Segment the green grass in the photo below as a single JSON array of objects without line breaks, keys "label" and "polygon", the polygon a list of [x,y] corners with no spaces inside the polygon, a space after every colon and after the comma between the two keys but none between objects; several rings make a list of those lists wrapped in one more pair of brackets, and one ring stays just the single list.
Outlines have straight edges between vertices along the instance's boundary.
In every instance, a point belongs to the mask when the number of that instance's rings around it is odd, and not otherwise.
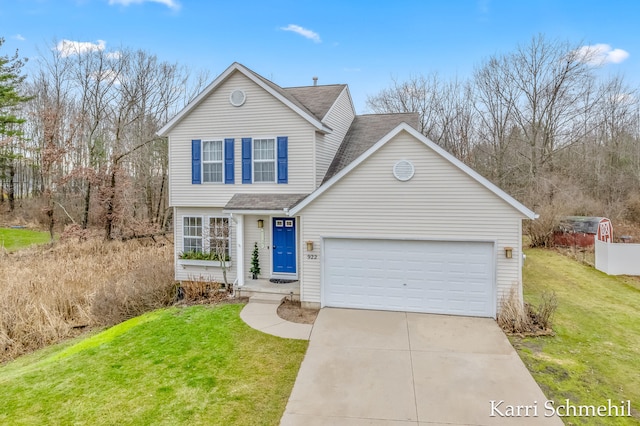
[{"label": "green grass", "polygon": [[605,405],[610,398],[615,405],[630,399],[634,418],[603,418],[573,417],[564,419],[569,424],[605,424],[636,425],[640,423],[640,287],[639,282],[631,278],[609,276],[562,255],[548,250],[527,250],[523,277],[525,300],[537,304],[543,291],[555,291],[559,304],[552,324],[556,336],[537,338],[511,338],[521,357],[548,398],[559,404],[568,399],[575,405]]},{"label": "green grass", "polygon": [[13,251],[36,244],[48,243],[51,240],[48,232],[35,231],[26,229],[0,228],[0,247],[4,247],[8,251]]},{"label": "green grass", "polygon": [[243,305],[225,305],[220,307],[200,306],[162,310],[138,317],[85,339],[57,346],[19,359],[0,368],[0,424],[25,425],[58,424],[93,425],[195,425],[222,424],[245,425],[275,425],[279,423],[307,346],[307,341],[283,339],[261,333],[248,327],[238,316]]}]

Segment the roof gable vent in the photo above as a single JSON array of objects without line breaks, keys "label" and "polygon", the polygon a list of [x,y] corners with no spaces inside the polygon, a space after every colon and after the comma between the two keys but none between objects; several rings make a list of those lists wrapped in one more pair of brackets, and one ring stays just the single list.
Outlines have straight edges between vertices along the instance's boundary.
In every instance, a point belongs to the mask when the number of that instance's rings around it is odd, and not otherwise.
[{"label": "roof gable vent", "polygon": [[394,165],[393,170],[394,177],[399,180],[404,182],[410,180],[414,176],[415,170],[414,166],[410,161],[406,160],[400,160]]},{"label": "roof gable vent", "polygon": [[241,106],[245,103],[246,99],[246,95],[244,91],[242,90],[233,90],[230,95],[230,96],[229,100],[232,105],[237,107]]}]

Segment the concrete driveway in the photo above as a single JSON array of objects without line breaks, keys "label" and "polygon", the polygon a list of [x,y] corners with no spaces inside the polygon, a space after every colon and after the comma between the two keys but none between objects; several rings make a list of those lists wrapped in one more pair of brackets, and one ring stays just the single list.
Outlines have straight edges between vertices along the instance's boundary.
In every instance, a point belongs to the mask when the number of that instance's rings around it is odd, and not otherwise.
[{"label": "concrete driveway", "polygon": [[[281,425],[427,425],[562,424],[558,417],[545,417],[545,397],[494,320],[490,319],[393,312],[324,308],[320,312],[312,330],[309,347],[281,421]],[[522,405],[519,416],[505,417],[508,413],[516,414],[517,405]],[[524,406],[530,406],[527,418]]]}]

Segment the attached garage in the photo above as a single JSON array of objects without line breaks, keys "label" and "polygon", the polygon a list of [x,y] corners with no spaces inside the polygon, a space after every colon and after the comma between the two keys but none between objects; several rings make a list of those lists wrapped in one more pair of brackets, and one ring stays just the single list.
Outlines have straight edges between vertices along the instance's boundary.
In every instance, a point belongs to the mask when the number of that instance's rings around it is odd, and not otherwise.
[{"label": "attached garage", "polygon": [[513,290],[522,295],[522,219],[535,219],[534,213],[406,124],[402,124],[374,143],[368,132],[376,126],[364,124],[361,131],[345,138],[344,151],[336,155],[345,161],[331,163],[335,173],[316,191],[289,210],[288,215],[299,217],[301,248],[301,301],[305,306],[387,310],[496,318],[502,302]]},{"label": "attached garage", "polygon": [[352,238],[325,238],[323,244],[322,298],[324,306],[350,308],[387,310],[488,317],[495,317],[495,259],[493,242],[407,240]]}]

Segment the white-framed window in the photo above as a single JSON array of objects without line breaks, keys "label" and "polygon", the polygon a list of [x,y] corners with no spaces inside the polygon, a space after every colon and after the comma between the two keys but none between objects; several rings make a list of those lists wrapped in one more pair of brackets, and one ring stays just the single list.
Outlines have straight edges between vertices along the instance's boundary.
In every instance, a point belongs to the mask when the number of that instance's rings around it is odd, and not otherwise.
[{"label": "white-framed window", "polygon": [[231,235],[229,217],[209,217],[209,225],[208,229],[209,233],[209,248],[210,252],[219,253],[217,254],[224,253],[226,262],[230,260]]},{"label": "white-framed window", "polygon": [[205,183],[222,183],[224,175],[224,145],[222,140],[204,140],[202,143],[202,181]]},{"label": "white-framed window", "polygon": [[274,138],[253,139],[253,182],[276,182],[276,142]]},{"label": "white-framed window", "polygon": [[231,223],[228,216],[183,216],[183,246],[182,253],[188,258],[188,253],[200,253],[203,255],[198,257],[199,260],[219,260],[219,256],[223,254],[225,261],[230,261],[231,253]]},{"label": "white-framed window", "polygon": [[203,250],[202,227],[202,217],[189,217],[185,216],[183,219],[183,253],[194,252],[201,253]]}]

